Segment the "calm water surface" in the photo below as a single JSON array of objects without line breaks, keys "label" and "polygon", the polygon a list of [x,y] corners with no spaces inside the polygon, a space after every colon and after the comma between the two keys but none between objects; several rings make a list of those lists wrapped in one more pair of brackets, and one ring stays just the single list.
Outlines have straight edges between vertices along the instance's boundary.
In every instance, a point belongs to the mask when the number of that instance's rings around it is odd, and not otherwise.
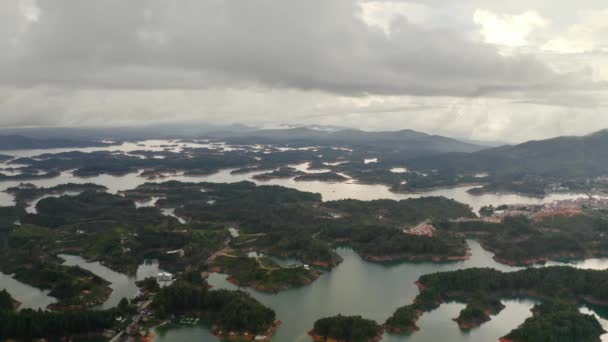
[{"label": "calm water surface", "polygon": [[[476,241],[469,241],[473,254],[470,260],[461,262],[440,264],[434,263],[403,263],[395,265],[383,265],[366,262],[350,249],[342,248],[337,251],[344,259],[343,263],[308,286],[275,294],[266,294],[247,289],[253,296],[276,311],[277,317],[284,322],[273,341],[310,341],[306,334],[317,318],[338,314],[358,314],[382,322],[390,316],[396,308],[411,302],[418,292],[414,282],[423,274],[473,267],[492,267],[506,272],[518,269],[496,263],[492,258],[492,254],[482,249]],[[425,196],[444,196],[469,205],[476,210],[485,205],[516,204],[537,204],[584,196],[576,194],[555,194],[542,199],[510,194],[486,194],[476,197],[467,193],[470,186],[440,189],[418,194],[397,194],[390,192],[386,186],[361,184],[351,181],[336,183],[318,182],[297,182],[291,179],[280,179],[268,181],[255,181],[250,178],[257,173],[232,175],[230,170],[223,170],[212,175],[191,177],[180,175],[171,175],[162,179],[148,180],[135,173],[117,177],[106,175],[88,178],[77,178],[65,171],[61,176],[51,179],[28,181],[39,186],[48,187],[69,182],[78,183],[90,182],[105,185],[111,193],[133,188],[146,182],[160,182],[170,180],[189,182],[233,182],[249,180],[258,184],[279,185],[305,191],[321,193],[325,201],[351,198],[363,200],[415,198]],[[504,302],[507,308],[489,322],[469,333],[463,333],[452,320],[465,305],[455,303],[445,304],[435,311],[425,314],[419,322],[420,331],[408,337],[398,336],[385,336],[383,341],[449,341],[478,342],[495,341],[521,323],[532,314],[528,312],[534,303],[528,300]],[[141,265],[137,277],[130,277],[113,271],[98,263],[89,263],[77,256],[62,255],[66,264],[83,267],[111,282],[114,291],[103,307],[113,307],[122,297],[133,298],[137,292],[136,281],[159,272],[157,264]],[[77,150],[87,152],[103,150],[130,152],[137,150],[162,151],[166,149],[177,152],[186,147],[211,147],[228,150],[232,147],[221,144],[177,144],[171,141],[155,140],[101,148],[7,151],[0,153],[18,156],[33,156],[43,153],[53,153]],[[22,307],[43,308],[54,300],[43,292],[18,282],[7,275],[0,273],[0,288],[6,288],[18,300],[24,303]],[[205,326],[191,328],[158,330],[156,341],[164,342],[191,341],[217,341]],[[0,182],[0,206],[13,205],[13,196],[1,191],[9,187],[18,185],[21,181]],[[601,269],[608,268],[608,259],[590,259],[572,264],[576,267]],[[208,281],[215,287],[233,289],[234,285],[227,282],[225,275],[213,274]],[[292,165],[300,170],[310,172],[305,164]],[[608,329],[608,321],[601,319],[602,324]],[[35,202],[27,210],[34,212]],[[155,200],[140,205],[153,205]],[[166,148],[160,145],[175,145]]]},{"label": "calm water surface", "polygon": [[8,275],[4,273],[0,272],[0,289],[6,289],[14,299],[21,303],[19,309],[44,309],[51,304],[57,302],[57,299],[48,295],[48,291],[42,291],[36,288],[18,281],[14,279],[12,275]]},{"label": "calm water surface", "polygon": [[57,255],[64,260],[64,265],[71,266],[78,266],[89,271],[111,283],[112,292],[106,301],[100,308],[105,309],[117,306],[122,298],[132,299],[136,297],[139,292],[136,282],[149,277],[155,277],[160,271],[157,261],[150,260],[139,266],[137,271],[136,276],[129,276],[112,270],[103,265],[98,262],[88,262],[80,256],[62,254]]},{"label": "calm water surface", "polygon": [[[468,240],[473,255],[469,260],[455,263],[403,263],[392,265],[385,265],[366,262],[352,250],[347,248],[338,248],[338,253],[344,258],[344,262],[331,271],[326,273],[311,285],[274,294],[267,294],[246,288],[242,288],[266,305],[274,309],[283,323],[273,341],[311,341],[307,334],[318,318],[339,314],[359,314],[382,323],[399,307],[410,303],[419,292],[414,283],[421,275],[473,267],[490,267],[504,271],[514,271],[520,268],[498,264],[492,258],[492,254],[482,249],[476,241]],[[442,341],[482,342],[496,341],[521,323],[531,315],[530,310],[535,303],[530,300],[509,300],[504,302],[506,309],[479,328],[467,333],[461,332],[453,320],[465,306],[457,303],[445,304],[435,311],[423,315],[418,324],[421,330],[409,336],[385,335],[383,341],[431,342]],[[158,333],[155,341],[162,342],[191,341],[210,341],[217,340],[204,326],[193,328],[177,328],[170,330],[163,329],[162,334]],[[212,274],[208,281],[215,288],[237,289],[236,286],[226,281],[226,275]],[[592,263],[584,262],[571,264],[576,267],[599,268],[608,265],[608,260],[598,260]]]},{"label": "calm water surface", "polygon": [[[161,179],[148,180],[137,173],[120,176],[101,175],[95,177],[83,178],[75,177],[69,172],[64,172],[57,178],[27,181],[0,181],[0,206],[13,205],[13,196],[3,192],[6,188],[18,185],[23,182],[29,182],[41,187],[49,187],[70,182],[80,184],[90,182],[106,186],[111,193],[131,189],[146,182],[161,182],[171,180],[190,182],[236,182],[246,180],[252,181],[258,184],[279,185],[304,191],[320,193],[325,201],[345,199],[373,200],[378,199],[392,199],[396,200],[429,196],[444,196],[470,205],[475,211],[485,205],[518,204],[536,204],[547,203],[557,200],[577,198],[586,196],[582,194],[553,194],[542,199],[512,194],[485,194],[477,196],[466,193],[472,186],[464,186],[440,189],[419,193],[398,194],[389,191],[388,187],[384,185],[378,185],[360,184],[352,180],[344,182],[333,183],[318,181],[297,182],[292,179],[278,179],[267,181],[257,181],[250,178],[254,175],[263,172],[257,172],[235,175],[231,174],[231,170],[223,170],[211,175],[203,176],[169,175]],[[95,148],[34,150],[0,151],[0,153],[21,157],[30,157],[45,153],[54,153],[72,151],[76,150],[85,152],[100,151],[120,151],[126,153],[131,153],[137,150],[162,151],[167,149],[174,152],[180,152],[185,147],[201,147],[231,150],[236,148],[223,144],[212,144],[178,143],[168,140],[148,140],[140,142],[129,142],[121,145],[101,148]],[[307,163],[290,165],[299,170],[309,172],[321,172],[326,170],[307,170]],[[0,168],[11,167],[5,163],[0,163]]]}]

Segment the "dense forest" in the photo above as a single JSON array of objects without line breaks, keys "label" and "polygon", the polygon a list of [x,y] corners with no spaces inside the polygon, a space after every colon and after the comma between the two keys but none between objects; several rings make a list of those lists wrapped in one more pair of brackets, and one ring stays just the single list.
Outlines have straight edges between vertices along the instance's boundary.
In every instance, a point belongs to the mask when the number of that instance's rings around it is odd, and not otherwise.
[{"label": "dense forest", "polygon": [[209,290],[207,284],[200,276],[184,276],[170,286],[163,287],[154,298],[152,306],[159,317],[167,317],[175,314],[186,313],[203,313],[209,316],[220,331],[233,331],[241,334],[247,332],[257,334],[263,334],[271,327],[275,320],[275,315],[274,311],[264,306],[255,299],[245,292],[224,290]]},{"label": "dense forest", "polygon": [[215,259],[211,266],[218,272],[229,274],[231,276],[228,280],[240,286],[249,286],[264,292],[276,292],[287,289],[307,285],[311,283],[319,277],[321,273],[314,269],[298,266],[283,268],[268,258],[254,258],[246,256],[221,256]]},{"label": "dense forest", "polygon": [[11,311],[15,308],[16,302],[8,292],[4,289],[0,291],[0,311]]},{"label": "dense forest", "polygon": [[448,231],[463,233],[474,237],[480,241],[484,248],[494,253],[494,259],[503,263],[515,265],[529,265],[550,260],[568,260],[608,256],[608,212],[601,210],[586,210],[579,214],[573,215],[555,215],[533,219],[523,216],[507,216],[500,222],[467,221],[449,222],[436,222],[438,227]]},{"label": "dense forest", "polygon": [[331,317],[323,318],[318,320],[314,323],[314,327],[310,334],[315,340],[324,341],[331,340],[343,342],[360,342],[373,341],[383,334],[383,330],[381,326],[373,320],[365,319],[360,316],[346,316],[338,315]]},{"label": "dense forest", "polygon": [[32,265],[19,266],[14,269],[14,278],[25,283],[30,284],[38,288],[49,290],[49,295],[60,300],[60,302],[51,305],[56,308],[75,309],[90,308],[102,304],[107,298],[111,290],[107,281],[99,277],[84,269],[74,266],[66,266],[49,263],[44,263],[40,262]]},{"label": "dense forest", "polygon": [[67,192],[100,191],[105,191],[108,189],[104,186],[92,183],[78,184],[72,183],[62,184],[47,188],[42,187],[38,187],[30,183],[21,183],[19,186],[7,188],[6,192],[14,196],[16,205],[19,206],[23,206],[33,201],[46,195],[61,195]]},{"label": "dense forest", "polygon": [[593,315],[582,314],[576,305],[572,303],[557,300],[555,301],[548,301],[536,306],[532,309],[533,316],[529,318],[519,327],[506,335],[506,339],[516,342],[560,342],[564,341],[589,342],[599,342],[601,337],[605,332],[597,320]]},{"label": "dense forest", "polygon": [[[557,299],[574,303],[585,301],[605,304],[608,300],[608,271],[585,270],[568,267],[547,267],[545,268],[532,268],[506,273],[488,268],[474,268],[455,271],[423,275],[418,281],[420,292],[411,305],[400,308],[387,320],[386,325],[389,331],[396,332],[411,331],[422,312],[431,310],[448,301],[464,302],[469,304],[461,314],[462,323],[478,325],[488,320],[489,316],[481,314],[481,311],[500,311],[501,307],[498,303],[499,298],[530,297],[544,301],[552,301]],[[541,329],[536,324],[542,324],[542,329],[559,329],[562,325],[558,316],[550,316],[552,310],[539,310],[533,320],[524,326],[524,331]],[[597,324],[597,320],[593,318],[593,325]],[[572,317],[571,313],[567,313],[566,317]],[[521,341],[541,341],[523,339]],[[570,338],[562,341],[575,341]],[[574,319],[579,319],[578,315],[574,315]],[[588,323],[588,318],[582,320]],[[516,335],[520,338],[525,335]]]},{"label": "dense forest", "polygon": [[7,339],[32,340],[36,338],[56,339],[81,334],[87,334],[98,333],[113,326],[115,322],[118,312],[114,310],[102,311],[69,311],[63,312],[37,311],[27,309],[17,312],[13,312],[5,310],[0,310],[0,338]]},{"label": "dense forest", "polygon": [[[451,153],[438,156],[426,156],[408,161],[408,166],[420,170],[454,170],[459,173],[469,174],[486,173],[490,175],[490,186],[486,187],[484,191],[505,191],[520,192],[539,195],[544,195],[547,187],[553,183],[572,183],[572,180],[596,178],[608,174],[608,151],[605,147],[608,143],[608,131],[604,130],[593,134],[581,137],[561,137],[539,141],[532,141],[513,146],[504,146],[471,153]],[[574,188],[573,190],[584,190]]]}]

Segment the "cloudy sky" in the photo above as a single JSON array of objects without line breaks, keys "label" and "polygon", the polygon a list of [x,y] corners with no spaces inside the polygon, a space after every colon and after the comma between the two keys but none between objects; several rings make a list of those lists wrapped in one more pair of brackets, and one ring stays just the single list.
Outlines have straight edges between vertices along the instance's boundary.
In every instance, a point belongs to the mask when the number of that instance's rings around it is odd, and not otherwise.
[{"label": "cloudy sky", "polygon": [[157,122],[276,124],[280,123],[337,125],[373,130],[413,129],[458,137],[515,142],[567,134],[582,134],[608,127],[608,3],[604,0],[412,0],[408,1],[326,0],[99,0],[0,0],[0,127],[106,125],[128,125]]}]

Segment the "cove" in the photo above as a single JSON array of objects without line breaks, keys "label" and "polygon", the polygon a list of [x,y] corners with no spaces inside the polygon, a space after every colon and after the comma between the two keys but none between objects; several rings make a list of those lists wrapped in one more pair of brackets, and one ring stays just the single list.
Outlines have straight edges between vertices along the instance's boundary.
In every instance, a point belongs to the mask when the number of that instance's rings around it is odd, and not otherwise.
[{"label": "cove", "polygon": [[112,270],[98,262],[88,262],[80,256],[61,254],[57,255],[64,260],[63,265],[72,266],[76,266],[85,269],[111,283],[110,286],[113,290],[107,300],[102,304],[101,308],[106,309],[116,307],[122,298],[132,299],[136,297],[139,292],[136,282],[144,279],[148,277],[155,277],[160,271],[157,261],[153,260],[147,261],[140,265],[135,276],[129,276]]},{"label": "cove", "polygon": [[16,300],[21,303],[18,309],[46,309],[47,306],[58,301],[57,299],[48,295],[48,291],[44,291],[21,282],[13,278],[13,276],[0,272],[0,289],[4,289]]},{"label": "cove", "polygon": [[[390,264],[379,264],[367,262],[351,249],[340,247],[337,251],[344,260],[339,266],[323,275],[311,285],[274,294],[268,294],[245,288],[241,288],[250,293],[261,302],[276,311],[278,319],[284,321],[272,341],[289,342],[311,341],[307,334],[318,318],[339,314],[357,314],[383,323],[398,307],[410,303],[419,292],[414,283],[423,274],[475,267],[489,267],[504,271],[514,271],[520,269],[497,263],[492,259],[493,254],[485,250],[474,240],[467,240],[473,254],[469,260],[450,263],[431,263],[427,262]],[[458,342],[481,342],[496,341],[523,322],[531,314],[530,310],[535,303],[530,300],[509,300],[503,302],[507,308],[479,328],[467,333],[462,332],[453,320],[465,305],[452,303],[442,305],[438,310],[424,314],[418,324],[421,330],[409,336],[385,335],[382,341],[394,342],[411,341],[422,342],[451,341]],[[164,329],[155,332],[157,342],[173,342],[191,340],[213,341],[217,339],[204,327]],[[226,275],[218,274],[210,274],[209,283],[215,288],[238,289],[226,280]],[[607,261],[602,259],[594,262],[582,262],[570,264],[575,267],[595,268],[605,266]]]}]

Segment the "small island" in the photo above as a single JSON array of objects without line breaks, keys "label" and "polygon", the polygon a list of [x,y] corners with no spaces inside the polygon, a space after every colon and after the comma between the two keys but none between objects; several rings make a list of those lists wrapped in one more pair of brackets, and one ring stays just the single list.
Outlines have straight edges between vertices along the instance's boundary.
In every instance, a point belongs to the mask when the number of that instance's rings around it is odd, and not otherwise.
[{"label": "small island", "polygon": [[296,169],[291,167],[282,167],[277,170],[265,173],[254,175],[252,178],[259,181],[268,181],[274,179],[287,179],[295,177],[304,174]]},{"label": "small island", "polygon": [[208,318],[213,324],[212,332],[222,339],[228,338],[233,339],[249,339],[253,336],[259,337],[259,341],[269,341],[280,324],[276,319],[274,311],[266,307],[245,292],[224,290],[209,290],[209,286],[201,276],[200,272],[193,271],[186,273],[170,286],[163,287],[153,299],[151,306],[156,316],[159,321],[186,315],[191,316]]},{"label": "small island", "polygon": [[310,173],[302,174],[294,178],[295,181],[313,181],[334,182],[343,182],[348,180],[349,178],[334,172],[320,172],[318,173]]},{"label": "small island", "polygon": [[43,187],[37,187],[36,185],[29,183],[22,183],[17,186],[8,188],[6,192],[14,196],[15,196],[15,203],[22,206],[42,197],[49,195],[60,195],[65,193],[69,193],[89,191],[97,191],[102,192],[107,190],[107,187],[91,183],[80,184],[70,183],[62,184],[47,188]]},{"label": "small island", "polygon": [[228,253],[224,253],[216,258],[211,266],[213,271],[227,273],[229,276],[228,281],[239,286],[248,286],[260,291],[274,293],[296,287],[307,285],[311,283],[321,275],[321,271],[307,265],[296,265],[289,267],[281,267],[268,258],[262,257],[235,256]]},{"label": "small island", "polygon": [[491,315],[496,315],[502,311],[505,307],[499,299],[486,296],[482,294],[478,294],[472,302],[467,305],[460,313],[458,317],[454,319],[462,330],[470,330],[481,326],[482,324],[491,320]]},{"label": "small island", "polygon": [[49,290],[49,295],[58,299],[58,303],[51,304],[49,308],[55,310],[78,310],[90,308],[100,305],[107,299],[112,290],[109,282],[95,275],[88,271],[76,266],[66,266],[47,263],[42,263],[29,266],[21,266],[15,270],[15,279],[38,288]]},{"label": "small island", "polygon": [[338,315],[331,317],[324,318],[317,320],[314,324],[314,328],[309,333],[313,340],[319,342],[331,341],[342,342],[367,342],[378,341],[382,339],[383,329],[378,323],[372,320],[366,319],[360,316],[348,316]]}]

